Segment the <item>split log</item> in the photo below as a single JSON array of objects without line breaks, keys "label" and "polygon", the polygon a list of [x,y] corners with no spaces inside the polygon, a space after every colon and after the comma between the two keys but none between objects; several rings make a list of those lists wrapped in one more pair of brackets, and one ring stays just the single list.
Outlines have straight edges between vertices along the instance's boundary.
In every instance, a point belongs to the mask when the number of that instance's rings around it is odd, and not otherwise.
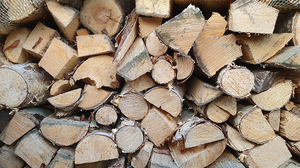
[{"label": "split log", "polygon": [[250,93],[254,86],[254,76],[252,72],[245,67],[241,66],[227,66],[227,67],[221,70],[218,76],[217,83],[222,91],[225,93],[236,98],[244,98],[250,96]]},{"label": "split log", "polygon": [[72,8],[68,6],[64,6],[60,4],[57,2],[51,1],[47,1],[46,3],[49,11],[54,19],[55,22],[59,29],[68,40],[72,43],[74,43],[76,34],[76,31],[80,24],[78,13],[77,11]]},{"label": "split log", "polygon": [[140,92],[146,90],[155,86],[156,85],[152,79],[151,77],[146,74],[143,75],[136,79],[132,81],[130,81],[126,80],[126,82],[131,88],[137,92]]},{"label": "split log", "polygon": [[152,153],[151,158],[148,165],[149,165],[149,168],[178,168],[174,162],[170,153],[169,149],[167,149],[161,148],[163,149],[157,148],[153,148],[153,152]]},{"label": "split log", "polygon": [[292,141],[287,141],[286,145],[287,145],[289,149],[292,153],[297,155],[300,156],[300,141],[296,142]]},{"label": "split log", "polygon": [[87,120],[79,121],[74,120],[73,117],[57,119],[55,115],[52,115],[47,117],[42,120],[40,126],[40,130],[43,136],[52,142],[60,146],[69,146],[75,144],[87,134],[89,126],[89,122]]},{"label": "split log", "polygon": [[150,55],[157,56],[158,56],[162,55],[166,53],[168,49],[168,47],[161,42],[160,41],[155,32],[155,31],[151,32],[146,38],[145,43],[147,50],[148,51]]},{"label": "split log", "polygon": [[245,168],[245,166],[232,154],[229,150],[225,149],[225,150],[222,154],[214,163],[210,164],[207,168],[222,168],[226,167],[230,168],[228,167],[241,168]]},{"label": "split log", "polygon": [[95,115],[95,119],[97,122],[98,123],[102,125],[106,125],[106,126],[116,123],[117,119],[118,118],[116,108],[115,110],[114,106],[109,105],[105,105],[103,106],[98,109],[97,110]]},{"label": "split log", "polygon": [[153,66],[153,71],[152,69],[151,73],[153,80],[160,84],[163,84],[172,83],[176,75],[175,70],[173,68],[171,63],[167,60],[163,59],[163,56],[156,58],[154,65]]},{"label": "split log", "polygon": [[0,66],[5,65],[13,65],[13,63],[9,61],[2,51],[0,51]]},{"label": "split log", "polygon": [[31,32],[27,38],[23,45],[23,49],[38,59],[40,59],[43,57],[49,46],[52,41],[53,38],[60,37],[59,33],[57,31],[46,26],[40,22],[39,22]]},{"label": "split log", "polygon": [[[252,33],[270,34],[274,32],[275,25],[279,12],[278,10],[272,7],[262,3],[255,0],[244,0],[242,1],[236,1],[230,4],[230,8],[228,16],[228,24],[229,30],[237,32]],[[257,9],[255,10],[252,9]]]},{"label": "split log", "polygon": [[110,133],[103,132],[103,131],[96,130],[86,136],[82,139],[79,142],[76,147],[75,152],[75,164],[81,164],[90,163],[108,160],[115,159],[119,157],[117,146],[114,142],[112,138]]},{"label": "split log", "polygon": [[148,36],[151,32],[155,31],[156,28],[162,24],[162,18],[152,17],[145,17],[141,16],[138,18],[139,28],[139,34],[141,38],[144,38]]},{"label": "split log", "polygon": [[300,141],[300,119],[299,115],[289,112],[285,110],[281,110],[280,115],[280,124],[279,135],[280,135],[290,140],[295,141]]},{"label": "split log", "polygon": [[46,117],[52,113],[53,112],[49,110],[44,108],[39,107],[36,107],[32,108],[27,108],[15,113],[13,117],[7,125],[3,130],[0,135],[0,140],[6,144],[9,145],[13,144],[15,142],[24,135],[31,130],[36,127],[40,124],[40,120],[44,117]]},{"label": "split log", "polygon": [[25,64],[7,65],[0,67],[0,90],[1,94],[0,99],[0,104],[7,108],[21,108],[40,105],[46,102],[47,98],[49,97],[49,93],[48,88],[50,84],[50,77],[43,69],[38,67],[37,63],[27,63]]},{"label": "split log", "polygon": [[230,34],[223,36],[209,37],[205,37],[201,36],[195,41],[194,48],[194,52],[197,63],[200,68],[207,76],[211,77],[216,74],[216,72],[224,66],[229,64],[233,61],[237,59],[238,57],[242,56],[242,51],[240,46],[236,45],[236,36],[232,34]]},{"label": "split log", "polygon": [[190,83],[186,94],[185,97],[189,100],[193,101],[197,106],[201,106],[206,104],[212,101],[222,95],[222,91],[216,87],[211,85],[211,84],[206,83],[195,77],[192,77],[191,79],[191,83]]},{"label": "split log", "polygon": [[75,152],[73,148],[71,147],[61,147],[57,152],[55,156],[47,167],[48,168],[62,167],[67,168],[73,168],[74,166],[74,158]]},{"label": "split log", "polygon": [[[282,33],[280,34],[259,35],[256,35],[250,36],[243,34],[244,35],[239,35],[237,36],[238,42],[238,44],[242,45],[243,56],[242,57],[242,61],[253,64],[258,64],[263,62],[267,60],[277,53],[280,50],[290,41],[292,37],[292,33]],[[263,48],[260,46],[264,46]]]},{"label": "split log", "polygon": [[99,55],[111,54],[115,52],[115,48],[113,44],[109,38],[104,34],[95,34],[93,35],[88,35],[76,36],[76,40],[78,52],[78,57],[83,58],[81,57],[86,57],[90,56]]},{"label": "split log", "polygon": [[146,141],[142,148],[141,148],[139,152],[134,155],[131,161],[131,166],[133,166],[135,168],[142,168],[146,167],[146,166],[148,163],[150,159],[150,157],[152,153],[153,147],[153,143],[149,142],[151,141]]},{"label": "split log", "polygon": [[149,0],[151,1],[143,0],[136,0],[136,10],[137,14],[147,16],[149,16],[161,18],[168,18],[171,16],[172,8],[172,1],[170,0],[162,0],[158,2],[159,1]]},{"label": "split log", "polygon": [[82,80],[86,83],[97,87],[98,88],[105,87],[109,87],[114,89],[119,87],[120,83],[120,79],[118,75],[116,73],[116,63],[113,63],[113,58],[109,56],[105,55],[99,55],[101,56],[96,56],[88,58],[88,59],[81,64],[75,72],[72,78],[74,80],[72,81]]},{"label": "split log", "polygon": [[65,80],[61,79],[56,81],[52,84],[52,85],[50,89],[50,96],[55,96],[63,93],[66,92],[70,91],[77,88],[77,86],[75,85],[71,86],[68,80]]},{"label": "split log", "polygon": [[[220,14],[216,12],[212,12],[212,16],[207,20],[205,25],[203,29],[200,33],[198,37],[198,38],[203,36],[205,37],[222,36],[223,36],[226,30],[227,22]],[[202,9],[204,9],[203,7]]]},{"label": "split log", "polygon": [[190,57],[184,56],[178,54],[174,54],[174,61],[176,65],[173,67],[177,70],[176,75],[176,79],[182,81],[184,81],[188,79],[192,74],[194,70],[194,65],[195,61]]},{"label": "split log", "polygon": [[271,112],[267,114],[267,119],[269,123],[273,129],[273,130],[277,132],[278,130],[279,132],[280,122],[280,109],[275,110],[269,111]]},{"label": "split log", "polygon": [[25,163],[21,158],[14,154],[15,146],[16,145],[9,145],[11,146],[3,145],[0,149],[0,167],[5,168],[23,168],[23,167]]},{"label": "split log", "polygon": [[281,68],[292,69],[300,69],[300,62],[298,61],[300,57],[300,46],[287,46],[278,52],[272,57],[264,62],[266,63],[266,64],[277,67]]},{"label": "split log", "polygon": [[162,110],[155,107],[151,108],[148,113],[144,119],[142,120],[141,125],[145,130],[147,135],[148,135],[150,140],[157,146],[159,146],[165,142],[165,140],[175,132],[177,125],[176,119],[171,116],[167,113]]},{"label": "split log", "polygon": [[46,70],[53,78],[57,79],[61,79],[64,75],[65,73],[69,73],[73,71],[78,62],[78,58],[77,51],[69,46],[63,42],[55,38],[52,41],[44,55],[41,59],[39,63],[39,66]]},{"label": "split log", "polygon": [[94,34],[105,34],[110,37],[114,36],[119,30],[120,27],[123,21],[123,15],[122,9],[118,3],[114,0],[110,1],[102,0],[93,1],[95,0],[87,0],[89,1],[85,1],[81,9],[80,14],[80,20],[83,25],[87,28],[91,30]]},{"label": "split log", "polygon": [[117,71],[118,75],[119,75],[127,80],[132,81],[152,70],[153,66],[145,45],[143,41],[140,37],[137,37],[130,48],[129,49],[122,60],[119,64],[117,68]]},{"label": "split log", "polygon": [[77,29],[76,32],[77,36],[80,36],[89,35],[89,33],[87,29],[85,28],[80,28],[82,29]]},{"label": "split log", "polygon": [[48,141],[41,135],[37,129],[34,129],[21,138],[18,142],[16,146],[15,151],[14,153],[24,160],[27,164],[33,168],[39,168],[43,165],[47,166],[48,165],[58,149],[58,147],[53,145],[53,144]]},{"label": "split log", "polygon": [[257,94],[252,94],[251,96],[251,100],[259,107],[264,110],[269,111],[275,110],[280,108],[284,106],[290,99],[293,91],[293,84],[291,80],[283,80],[285,81],[276,84],[272,86],[272,87],[265,91]]},{"label": "split log", "polygon": [[196,39],[203,28],[205,23],[205,20],[201,10],[193,5],[189,5],[188,7],[179,14],[166,22],[157,28],[156,29],[156,33],[160,40],[166,45],[174,50],[179,52],[184,55],[187,55],[193,44]]}]

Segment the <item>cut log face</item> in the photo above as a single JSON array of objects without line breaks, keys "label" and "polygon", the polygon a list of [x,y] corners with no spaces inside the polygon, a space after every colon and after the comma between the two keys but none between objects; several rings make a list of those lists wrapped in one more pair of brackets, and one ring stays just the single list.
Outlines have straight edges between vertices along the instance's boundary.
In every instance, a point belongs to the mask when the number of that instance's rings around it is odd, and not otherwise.
[{"label": "cut log face", "polygon": [[182,54],[187,55],[193,44],[196,39],[204,26],[205,22],[205,20],[201,10],[193,5],[190,5],[178,15],[163,24],[157,28],[156,29],[156,33],[162,42],[171,48],[181,53]]},{"label": "cut log face", "polygon": [[230,168],[228,167],[241,168],[245,168],[245,167],[231,152],[227,149],[225,149],[225,150],[222,154],[214,163],[210,164],[207,168],[222,168],[226,167]]},{"label": "cut log face", "polygon": [[[241,1],[236,1],[231,4],[230,3],[230,8],[228,18],[228,24],[229,30],[237,32],[252,33],[270,34],[274,32],[275,25],[279,12],[278,10],[272,7],[257,1],[253,0],[245,0]],[[257,9],[255,10],[252,9]]]},{"label": "cut log face", "polygon": [[147,37],[151,32],[155,31],[156,28],[162,24],[162,18],[152,17],[147,17],[139,16],[138,20],[139,26],[139,35],[143,38]]},{"label": "cut log face", "polygon": [[284,106],[290,99],[293,91],[293,84],[291,80],[284,80],[284,81],[274,85],[272,87],[265,91],[258,94],[252,94],[251,98],[254,103],[259,107],[264,110],[269,111],[275,110],[280,108]]},{"label": "cut log face", "polygon": [[73,76],[73,80],[75,81],[79,80],[83,80],[85,83],[96,86],[98,88],[105,87],[109,87],[114,89],[119,87],[120,83],[119,82],[119,78],[116,73],[116,63],[113,63],[113,58],[109,56],[105,55],[100,55],[102,56],[97,56],[88,58],[88,59],[81,64],[75,72]]},{"label": "cut log face", "polygon": [[255,143],[253,143],[247,140],[241,135],[239,131],[232,127],[228,125],[226,125],[226,130],[227,144],[233,149],[240,152],[245,151],[251,149],[255,146]]},{"label": "cut log face", "polygon": [[208,37],[216,36],[220,36],[224,35],[224,34],[226,30],[227,22],[220,14],[216,12],[212,12],[212,16],[208,19],[203,29],[200,33],[198,37],[198,38],[203,36]]},{"label": "cut log face", "polygon": [[58,149],[58,147],[53,145],[42,136],[37,129],[34,129],[20,139],[16,146],[15,151],[14,153],[24,160],[28,165],[34,168],[38,168],[43,164],[47,166],[50,162],[54,155]]},{"label": "cut log face", "polygon": [[74,160],[75,152],[73,148],[71,147],[61,147],[57,152],[55,156],[52,160],[48,166],[48,168],[64,167],[65,168],[73,168],[74,166]]},{"label": "cut log face", "polygon": [[158,2],[154,0],[136,0],[136,10],[137,14],[147,16],[149,16],[161,18],[166,18],[170,17],[171,13],[172,6],[172,1],[170,0],[162,0]]},{"label": "cut log face", "polygon": [[267,116],[267,118],[270,124],[274,131],[279,131],[280,123],[280,118],[281,116],[280,111],[282,110],[278,109],[276,110],[272,110]]},{"label": "cut log face", "polygon": [[131,161],[131,166],[133,166],[135,168],[142,168],[146,167],[147,163],[148,164],[152,151],[153,147],[153,143],[152,143],[148,141],[145,142],[145,143],[138,153],[134,156],[133,157]]},{"label": "cut log face", "polygon": [[77,86],[75,85],[71,86],[68,80],[65,80],[61,79],[56,81],[52,84],[52,85],[50,89],[50,96],[55,96],[61,94],[65,92],[70,91],[77,88]]},{"label": "cut log face", "polygon": [[272,66],[284,68],[289,69],[299,69],[300,67],[300,46],[287,46],[278,52],[272,57],[266,61],[264,62]]},{"label": "cut log face", "polygon": [[15,146],[15,145],[8,146],[4,145],[0,148],[0,167],[7,168],[23,168],[23,167],[25,163],[21,158],[14,154]]},{"label": "cut log face", "polygon": [[95,0],[87,0],[89,1],[85,1],[81,9],[80,14],[80,20],[83,25],[89,29],[95,34],[105,34],[110,37],[111,37],[117,33],[123,21],[123,13],[121,8],[118,3],[114,0],[110,1],[102,0],[93,1]]},{"label": "cut log face", "polygon": [[77,29],[76,31],[76,35],[79,36],[89,35],[89,33],[87,29],[85,28],[80,28],[82,29]]},{"label": "cut log face", "polygon": [[176,78],[178,80],[187,80],[192,74],[194,70],[194,60],[190,57],[183,56],[176,54],[174,54],[174,60],[176,64],[175,68],[177,69]]},{"label": "cut log face", "polygon": [[148,52],[150,53],[148,54],[155,56],[159,56],[165,54],[168,48],[167,46],[160,42],[160,41],[155,32],[156,31],[154,31],[150,33],[146,38],[145,44]]},{"label": "cut log face", "polygon": [[281,117],[280,124],[279,134],[284,137],[290,140],[295,141],[300,141],[300,117],[297,115],[292,113],[285,110],[281,110],[280,117]]},{"label": "cut log face", "polygon": [[97,122],[98,123],[102,125],[110,125],[116,122],[118,117],[117,115],[116,108],[115,110],[114,106],[108,105],[103,105],[105,106],[101,107],[97,110],[95,115],[95,119]]},{"label": "cut log face", "polygon": [[169,61],[162,59],[158,59],[156,63],[153,66],[153,70],[151,72],[152,77],[154,80],[155,81],[160,84],[166,84],[172,82],[176,75],[171,63]]},{"label": "cut log face", "polygon": [[153,150],[150,161],[149,162],[149,168],[160,168],[164,167],[171,168],[178,168],[178,167],[174,162],[170,153],[169,149],[167,149],[161,148],[163,149],[157,148],[153,148]]},{"label": "cut log face", "polygon": [[131,88],[137,92],[140,92],[146,90],[155,86],[156,85],[152,79],[151,77],[146,74],[143,75],[136,79],[132,81],[126,81],[126,82]]}]

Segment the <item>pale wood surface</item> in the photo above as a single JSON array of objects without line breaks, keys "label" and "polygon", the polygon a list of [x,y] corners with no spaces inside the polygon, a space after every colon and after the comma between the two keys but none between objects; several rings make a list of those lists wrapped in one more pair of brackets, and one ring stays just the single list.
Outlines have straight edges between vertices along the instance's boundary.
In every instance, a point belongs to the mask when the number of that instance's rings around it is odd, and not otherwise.
[{"label": "pale wood surface", "polygon": [[160,41],[155,32],[156,31],[151,32],[146,38],[145,43],[147,50],[148,51],[150,55],[157,56],[159,56],[165,54],[168,49],[168,47],[161,42]]},{"label": "pale wood surface", "polygon": [[227,149],[225,149],[225,150],[219,158],[213,163],[206,168],[226,168],[224,167],[233,168],[245,168],[245,167],[231,152]]},{"label": "pale wood surface", "polygon": [[256,144],[247,140],[241,135],[239,131],[229,125],[226,124],[226,134],[228,146],[235,150],[239,152],[245,151],[253,148]]},{"label": "pale wood surface", "polygon": [[57,152],[55,156],[52,160],[48,166],[48,168],[54,168],[58,167],[65,168],[73,168],[74,166],[74,158],[75,152],[73,148],[71,147],[61,147]]},{"label": "pale wood surface", "polygon": [[226,30],[227,22],[220,14],[216,12],[212,12],[212,16],[207,20],[205,25],[203,29],[200,33],[198,37],[198,38],[202,36],[209,37],[216,36],[220,36],[224,35],[224,34]]},{"label": "pale wood surface", "polygon": [[21,168],[23,167],[25,163],[21,158],[14,154],[15,146],[16,145],[9,145],[11,146],[3,145],[0,149],[0,167],[7,168]]},{"label": "pale wood surface", "polygon": [[161,18],[167,18],[171,16],[172,2],[171,0],[162,0],[158,1],[152,0],[136,0],[136,10],[137,14],[147,16],[149,16]]},{"label": "pale wood surface", "polygon": [[109,125],[114,124],[117,120],[118,116],[117,115],[117,111],[114,107],[114,106],[109,105],[105,105],[101,107],[96,111],[95,118],[96,122],[102,125]]},{"label": "pale wood surface", "polygon": [[136,79],[132,81],[130,81],[126,80],[126,82],[131,88],[137,92],[140,92],[148,89],[155,86],[156,85],[151,77],[146,74],[143,75]]},{"label": "pale wood surface", "polygon": [[147,37],[151,32],[155,31],[156,28],[161,25],[162,21],[162,18],[152,17],[139,16],[138,20],[139,26],[139,35],[143,38]]},{"label": "pale wood surface", "polygon": [[153,147],[153,143],[149,142],[151,141],[146,141],[142,148],[141,148],[139,152],[134,155],[131,161],[131,165],[135,168],[142,168],[146,167],[147,163],[148,164],[152,151]]},{"label": "pale wood surface", "polygon": [[70,91],[77,88],[77,86],[75,85],[71,86],[68,80],[65,80],[61,79],[56,81],[51,85],[50,92],[50,96],[55,96],[61,94],[65,92]]},{"label": "pale wood surface", "polygon": [[176,76],[175,70],[173,69],[172,65],[169,61],[164,59],[160,59],[160,57],[158,57],[157,61],[154,63],[153,68],[151,72],[152,78],[153,80],[160,84],[166,84],[172,82],[173,80]]},{"label": "pale wood surface", "polygon": [[177,69],[176,78],[178,80],[187,80],[192,74],[194,70],[194,65],[195,61],[190,57],[183,56],[178,54],[174,54],[174,61],[176,64],[177,65],[173,67],[176,69]]},{"label": "pale wood surface", "polygon": [[285,110],[281,110],[280,115],[280,121],[279,134],[284,137],[285,137],[290,140],[295,141],[300,141],[300,135],[299,137],[300,127],[300,119],[299,115],[297,115],[291,112],[289,112]]}]

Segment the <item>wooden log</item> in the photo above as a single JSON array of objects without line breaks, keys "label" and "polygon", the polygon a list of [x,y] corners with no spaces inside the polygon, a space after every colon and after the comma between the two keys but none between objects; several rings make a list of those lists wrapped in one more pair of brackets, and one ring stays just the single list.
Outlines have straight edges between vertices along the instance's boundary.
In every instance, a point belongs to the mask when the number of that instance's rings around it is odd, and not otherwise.
[{"label": "wooden log", "polygon": [[254,76],[252,72],[245,67],[241,66],[227,66],[226,68],[222,69],[218,75],[217,83],[221,90],[225,93],[236,98],[244,98],[250,96],[251,91],[254,86]]},{"label": "wooden log", "polygon": [[60,37],[59,33],[57,31],[46,26],[40,22],[39,22],[31,32],[24,43],[23,48],[26,51],[30,54],[37,58],[37,59],[41,59],[43,57],[49,46],[52,41],[53,38]]},{"label": "wooden log", "polygon": [[13,65],[13,63],[9,61],[5,55],[1,50],[0,52],[0,66],[5,65]]},{"label": "wooden log", "polygon": [[264,62],[267,64],[275,67],[289,69],[299,69],[300,67],[300,62],[298,61],[300,56],[300,46],[287,46],[275,54],[274,56]]},{"label": "wooden log", "polygon": [[27,63],[25,64],[8,65],[0,67],[0,86],[1,84],[0,90],[1,94],[0,99],[0,104],[7,108],[21,108],[40,105],[46,102],[47,98],[49,97],[49,93],[48,88],[50,84],[50,76],[41,68],[35,63]]},{"label": "wooden log", "polygon": [[72,145],[76,143],[80,140],[87,134],[89,126],[89,122],[87,120],[79,121],[74,120],[74,117],[60,118],[62,119],[56,118],[55,114],[47,117],[42,120],[40,126],[40,130],[43,136],[52,142],[60,146],[68,146]]},{"label": "wooden log", "polygon": [[11,146],[3,145],[0,149],[0,167],[7,168],[21,168],[23,167],[25,163],[21,158],[14,154],[15,146],[16,145],[9,145]]},{"label": "wooden log", "polygon": [[57,152],[55,156],[52,160],[48,166],[48,168],[62,167],[67,168],[73,168],[74,166],[74,158],[75,152],[73,148],[71,147],[61,147]]},{"label": "wooden log", "polygon": [[156,85],[152,79],[151,77],[146,74],[143,75],[136,79],[132,81],[130,81],[126,80],[126,82],[131,88],[137,92],[140,92],[148,89],[155,86]]},{"label": "wooden log", "polygon": [[284,106],[290,99],[293,91],[293,84],[291,80],[283,80],[285,81],[276,84],[272,86],[272,87],[265,91],[257,94],[252,94],[251,96],[251,100],[259,107],[264,110],[269,111],[275,110],[280,108]]},{"label": "wooden log", "polygon": [[169,149],[161,148],[153,148],[153,152],[152,153],[151,158],[148,165],[149,165],[149,168],[165,168],[163,167],[172,168],[178,168],[178,167],[174,162],[170,153]]},{"label": "wooden log", "polygon": [[86,28],[82,28],[77,30],[76,31],[77,36],[80,36],[89,35],[89,33],[87,29]]},{"label": "wooden log", "polygon": [[107,126],[112,124],[116,123],[116,122],[118,118],[116,108],[115,110],[114,106],[109,105],[105,105],[103,106],[98,109],[97,110],[95,115],[95,119],[99,124]]},{"label": "wooden log", "polygon": [[[242,1],[236,1],[230,4],[230,8],[228,16],[228,26],[229,30],[237,32],[252,33],[270,34],[273,33],[275,26],[276,20],[278,16],[279,12],[278,10],[272,7],[266,5],[260,2],[258,2],[254,0],[244,0]],[[257,10],[252,10],[255,8]]]},{"label": "wooden log", "polygon": [[[287,147],[285,144],[285,140],[278,136],[277,137],[269,141],[265,144],[261,145],[259,145],[248,151],[243,152],[242,156],[247,166],[251,167],[266,168],[271,168],[278,167],[290,158],[292,157],[292,156]],[[278,158],[276,159],[274,161],[274,158]]]},{"label": "wooden log", "polygon": [[59,29],[66,38],[72,43],[76,42],[75,41],[76,31],[80,24],[78,13],[77,11],[72,8],[68,6],[64,6],[58,3],[59,2],[50,1],[46,1],[47,7],[55,22]]},{"label": "wooden log", "polygon": [[269,111],[271,112],[267,114],[267,119],[269,123],[273,129],[273,130],[277,132],[278,130],[279,132],[280,124],[280,109],[275,110]]},{"label": "wooden log", "polygon": [[122,9],[119,4],[115,0],[111,1],[99,0],[95,1],[91,0],[87,0],[89,1],[85,1],[81,9],[80,14],[80,20],[83,25],[87,28],[91,30],[94,34],[105,34],[110,37],[114,36],[119,30],[120,27],[123,21],[123,15]]},{"label": "wooden log", "polygon": [[150,159],[152,153],[153,147],[153,143],[152,143],[149,141],[145,141],[145,143],[141,149],[140,148],[139,152],[134,155],[131,161],[131,166],[133,166],[135,168],[142,168],[146,167]]},{"label": "wooden log", "polygon": [[206,104],[212,101],[222,95],[222,91],[216,87],[208,83],[204,82],[199,79],[195,77],[191,77],[191,82],[187,90],[187,92],[185,96],[187,99],[193,101],[197,106],[201,106]]},{"label": "wooden log", "polygon": [[178,54],[174,54],[174,61],[176,65],[173,67],[177,70],[176,75],[176,79],[182,81],[184,81],[188,79],[192,74],[194,70],[194,65],[195,61],[190,57],[183,56]]},{"label": "wooden log", "polygon": [[153,71],[152,69],[151,73],[153,80],[160,84],[163,84],[172,83],[172,82],[176,76],[175,70],[173,68],[171,63],[167,60],[162,58],[163,57],[158,57],[156,60],[156,61],[153,66]]},{"label": "wooden log", "polygon": [[151,32],[146,38],[145,43],[147,50],[148,51],[150,55],[157,56],[158,56],[162,55],[166,53],[168,49],[168,47],[161,42],[160,41],[155,32],[155,31]]},{"label": "wooden log", "polygon": [[300,141],[294,142],[296,141],[287,141],[287,143],[286,144],[290,151],[294,154],[300,156]]},{"label": "wooden log", "polygon": [[33,168],[39,168],[43,165],[47,166],[50,162],[52,158],[55,154],[58,149],[58,147],[53,145],[53,144],[48,141],[39,133],[38,129],[34,129],[28,133],[19,140],[16,146],[15,151],[14,153],[24,160],[27,164]]},{"label": "wooden log", "polygon": [[208,37],[204,37],[200,36],[195,42],[194,47],[194,52],[197,63],[200,68],[207,76],[211,77],[216,74],[216,72],[224,66],[229,64],[233,61],[237,59],[238,57],[242,56],[242,51],[240,46],[236,45],[236,36],[232,34],[229,34],[224,36]]},{"label": "wooden log", "polygon": [[114,142],[112,138],[110,133],[103,132],[103,131],[96,130],[84,137],[77,145],[75,151],[75,164],[79,164],[90,163],[108,160],[115,159],[119,157],[117,146]]},{"label": "wooden log", "polygon": [[61,79],[56,81],[51,85],[50,90],[50,96],[55,96],[63,93],[66,92],[70,91],[77,88],[77,86],[75,85],[71,86],[68,80],[65,80]]},{"label": "wooden log", "polygon": [[171,116],[167,113],[162,110],[155,107],[151,108],[148,113],[144,119],[142,120],[141,125],[145,130],[146,134],[148,135],[150,140],[157,146],[159,146],[165,142],[165,140],[175,132],[177,126],[176,119]]},{"label": "wooden log", "polygon": [[230,123],[239,130],[240,134],[246,139],[252,142],[259,144],[263,144],[272,139],[276,136],[274,131],[262,113],[261,109],[252,105],[246,106],[239,104],[238,107],[238,111],[237,115],[233,117],[230,121]]},{"label": "wooden log", "polygon": [[53,112],[49,110],[44,108],[38,107],[35,107],[31,108],[26,108],[16,113],[7,125],[2,131],[0,135],[0,140],[6,144],[11,145],[28,132],[39,125],[40,124],[40,120],[44,117],[46,117],[52,113]]},{"label": "wooden log", "polygon": [[120,79],[118,75],[116,73],[116,63],[113,63],[113,58],[109,56],[105,55],[100,55],[102,56],[96,56],[88,58],[88,59],[81,64],[75,72],[72,78],[74,80],[72,81],[82,80],[86,83],[97,87],[98,88],[105,87],[109,87],[115,89],[115,88],[119,88],[120,83]]},{"label": "wooden log", "polygon": [[[258,35],[249,36],[245,34],[237,36],[238,42],[238,44],[242,45],[243,56],[242,57],[242,61],[253,64],[258,64],[263,62],[269,59],[270,58],[280,50],[290,41],[292,37],[292,33],[282,33],[278,34]],[[266,46],[262,49],[261,46]]]},{"label": "wooden log", "polygon": [[222,154],[214,163],[210,164],[207,168],[221,168],[228,167],[241,168],[245,168],[245,167],[231,152],[227,149],[225,149],[225,150]]},{"label": "wooden log", "polygon": [[144,0],[136,0],[136,10],[137,14],[147,16],[162,18],[168,18],[171,16],[172,8],[172,1],[170,0],[162,0],[158,2],[153,0],[148,1]]},{"label": "wooden log", "polygon": [[279,135],[280,135],[290,140],[295,141],[300,141],[299,131],[300,131],[299,127],[300,121],[300,116],[293,113],[289,112],[285,110],[281,110],[280,115],[280,122]]},{"label": "wooden log", "polygon": [[73,71],[79,60],[78,59],[77,51],[72,48],[63,42],[55,38],[56,39],[53,39],[49,47],[42,58],[41,59],[38,65],[47,71],[53,78],[57,79],[61,79],[64,75],[65,73],[69,73]]},{"label": "wooden log", "polygon": [[[212,16],[207,20],[205,25],[203,29],[200,33],[198,37],[199,38],[203,36],[205,37],[222,36],[223,36],[226,30],[227,22],[220,14],[216,12],[212,12]],[[203,7],[202,9],[204,9]]]},{"label": "wooden log", "polygon": [[205,20],[201,10],[193,5],[189,5],[189,6],[176,16],[163,24],[157,28],[156,29],[156,33],[161,41],[166,45],[174,50],[179,52],[184,55],[187,55],[193,44],[204,26],[205,22]]},{"label": "wooden log", "polygon": [[138,20],[139,26],[139,34],[141,38],[144,38],[148,36],[151,32],[155,31],[156,28],[162,24],[162,18],[153,17],[149,17],[139,16]]}]

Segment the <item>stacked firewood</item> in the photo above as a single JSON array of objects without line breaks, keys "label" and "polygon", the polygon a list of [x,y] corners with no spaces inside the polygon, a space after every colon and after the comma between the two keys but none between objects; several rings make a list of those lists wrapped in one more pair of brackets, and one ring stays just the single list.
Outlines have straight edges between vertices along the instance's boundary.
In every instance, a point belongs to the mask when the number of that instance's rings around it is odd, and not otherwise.
[{"label": "stacked firewood", "polygon": [[[288,13],[282,13],[277,9],[255,0],[238,0],[229,4],[229,0],[211,1],[189,1],[151,0],[121,1],[111,0],[59,1],[41,1],[44,5],[38,6],[25,0],[1,2],[5,8],[0,15],[13,25],[2,24],[0,28],[4,42],[0,56],[0,105],[2,109],[8,109],[13,117],[1,133],[0,140],[4,143],[0,150],[0,167],[7,168],[31,167],[36,168],[72,167],[85,168],[113,167],[156,168],[175,168],[179,167],[194,168],[244,167],[273,168],[300,167],[300,88],[300,47],[298,43],[300,36],[299,11],[292,10]],[[15,7],[22,8],[29,8],[21,12],[16,12]]]}]

